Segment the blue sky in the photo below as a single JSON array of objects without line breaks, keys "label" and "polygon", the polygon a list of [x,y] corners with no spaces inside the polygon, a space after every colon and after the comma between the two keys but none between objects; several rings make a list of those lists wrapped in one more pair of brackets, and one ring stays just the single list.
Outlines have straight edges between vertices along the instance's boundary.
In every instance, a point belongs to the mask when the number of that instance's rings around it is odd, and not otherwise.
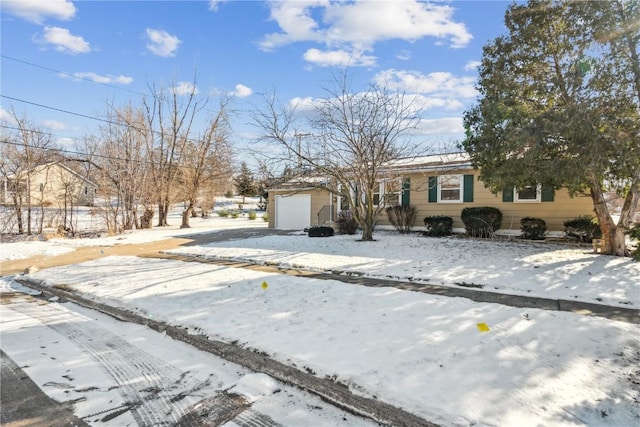
[{"label": "blue sky", "polygon": [[483,44],[506,32],[502,20],[510,1],[450,1],[426,2],[409,0],[345,1],[318,0],[302,1],[120,1],[2,0],[1,4],[1,117],[11,109],[52,134],[62,145],[72,145],[71,139],[97,133],[100,122],[89,118],[104,116],[109,105],[139,104],[141,95],[149,92],[149,86],[190,85],[195,80],[200,95],[222,93],[234,95],[233,140],[239,147],[250,142],[255,130],[249,124],[249,111],[261,102],[261,94],[274,92],[281,101],[299,105],[301,110],[328,93],[322,88],[347,65],[356,90],[364,89],[368,83],[387,78],[394,88],[416,96],[423,108],[418,138],[437,146],[447,145],[463,137],[462,114],[476,100],[477,63],[481,58]]}]

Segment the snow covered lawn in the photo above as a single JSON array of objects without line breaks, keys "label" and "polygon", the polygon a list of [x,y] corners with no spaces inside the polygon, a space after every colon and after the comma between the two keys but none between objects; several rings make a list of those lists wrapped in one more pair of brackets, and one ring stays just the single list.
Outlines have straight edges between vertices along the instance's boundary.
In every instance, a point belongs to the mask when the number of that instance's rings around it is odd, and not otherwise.
[{"label": "snow covered lawn", "polygon": [[357,236],[340,235],[329,238],[310,238],[305,235],[275,236],[220,243],[211,246],[183,247],[168,252],[178,254],[242,260],[316,270],[359,274],[367,276],[426,282],[450,286],[465,284],[481,285],[484,291],[551,298],[577,300],[594,303],[639,308],[640,302],[640,264],[630,259],[593,254],[590,249],[565,246],[557,244],[507,241],[476,240],[457,237],[445,238],[429,238],[413,235],[401,235],[390,232],[377,232],[373,243],[357,241]]},{"label": "snow covered lawn", "polygon": [[[517,308],[386,288],[377,288],[201,263],[110,256],[76,265],[46,269],[30,275],[51,285],[65,284],[92,298],[136,311],[148,317],[191,328],[195,332],[269,353],[272,357],[322,377],[329,377],[348,385],[351,390],[403,408],[443,426],[493,425],[508,426],[558,425],[625,426],[636,425],[640,419],[640,331],[638,325],[564,312]],[[305,235],[273,236],[224,242],[213,245],[182,247],[171,252],[189,255],[246,260],[326,271],[351,272],[375,277],[396,278],[455,286],[460,283],[483,285],[483,291],[583,300],[638,309],[640,302],[640,264],[627,259],[591,254],[589,249],[542,243],[483,241],[454,238],[435,239],[378,232],[375,242],[358,242],[358,236],[336,236],[329,238],[310,238]],[[0,255],[11,250],[0,244]],[[11,286],[10,278],[3,278],[4,286]]]}]

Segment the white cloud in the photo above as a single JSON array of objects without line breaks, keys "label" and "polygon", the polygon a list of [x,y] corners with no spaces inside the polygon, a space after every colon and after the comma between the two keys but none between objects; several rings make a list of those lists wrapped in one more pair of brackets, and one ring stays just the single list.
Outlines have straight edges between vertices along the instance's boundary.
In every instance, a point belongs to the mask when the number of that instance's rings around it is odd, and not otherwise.
[{"label": "white cloud", "polygon": [[306,61],[323,67],[332,66],[374,66],[376,63],[376,57],[364,54],[363,52],[352,52],[345,50],[321,51],[318,49],[313,48],[306,51],[303,57]]},{"label": "white cloud", "polygon": [[60,130],[65,130],[67,126],[63,123],[55,120],[49,119],[42,121],[42,126],[47,129],[59,131]]},{"label": "white cloud", "polygon": [[270,18],[278,24],[281,31],[265,35],[260,45],[262,49],[271,50],[286,44],[304,41],[315,42],[326,45],[330,51],[340,50],[355,51],[370,51],[377,42],[394,39],[414,41],[427,37],[432,37],[440,41],[445,40],[453,48],[465,47],[473,38],[464,24],[453,19],[455,9],[449,5],[426,3],[418,0],[386,1],[362,1],[348,2],[324,0],[288,0],[268,2],[271,12]]},{"label": "white cloud", "polygon": [[411,52],[407,50],[403,50],[397,54],[396,57],[397,59],[401,60],[406,61],[411,59]]},{"label": "white cloud", "polygon": [[97,83],[106,84],[110,84],[115,83],[124,85],[129,84],[133,81],[133,78],[124,76],[100,75],[96,73],[92,72],[77,72],[72,75],[80,79],[90,80]]},{"label": "white cloud", "polygon": [[475,77],[457,77],[448,72],[438,72],[430,73],[425,75],[414,71],[403,71],[390,69],[377,74],[373,79],[379,84],[384,85],[390,89],[394,90],[405,91],[409,93],[424,94],[440,97],[463,98],[473,98],[477,96],[477,92],[474,87],[475,81]]},{"label": "white cloud", "polygon": [[51,18],[61,20],[71,20],[75,15],[76,9],[73,3],[68,0],[48,0],[44,1],[26,0],[4,0],[0,2],[3,11],[14,15],[36,24],[42,24],[46,18]]},{"label": "white cloud", "polygon": [[424,135],[435,135],[458,134],[463,134],[464,132],[463,122],[461,117],[446,117],[448,118],[430,119],[424,119],[419,122],[418,127],[418,132]]},{"label": "white cloud", "polygon": [[242,84],[236,84],[235,89],[232,93],[233,96],[240,98],[244,98],[249,96],[253,93],[252,89]]},{"label": "white cloud", "polygon": [[54,49],[59,52],[68,53],[73,55],[81,53],[87,53],[91,51],[90,44],[84,40],[81,36],[76,36],[70,33],[68,29],[57,27],[45,27],[42,39],[38,40],[41,43],[53,45]]},{"label": "white cloud", "polygon": [[163,57],[174,57],[181,41],[175,36],[170,34],[163,30],[158,30],[147,28],[146,32],[149,42],[147,45],[148,50],[155,55]]},{"label": "white cloud", "polygon": [[213,11],[217,11],[220,4],[225,2],[229,0],[209,0],[209,9]]},{"label": "white cloud", "polygon": [[464,109],[465,105],[457,99],[451,98],[447,98],[431,97],[420,95],[408,95],[406,99],[411,101],[414,108],[422,110],[434,109],[435,108],[442,109],[450,111],[458,111]]},{"label": "white cloud", "polygon": [[192,83],[188,82],[178,82],[176,86],[173,87],[173,90],[176,95],[189,95],[193,93],[194,95],[199,93],[199,90]]},{"label": "white cloud", "polygon": [[310,97],[301,98],[299,97],[294,97],[289,102],[290,107],[300,112],[303,111],[314,111],[317,105],[320,100]]},{"label": "white cloud", "polygon": [[476,60],[472,61],[467,62],[467,63],[464,68],[465,71],[472,71],[477,69],[481,64],[481,62],[479,61],[474,61]]},{"label": "white cloud", "polygon": [[0,122],[5,123],[12,124],[16,124],[16,121],[14,116],[8,111],[1,107],[0,108]]}]

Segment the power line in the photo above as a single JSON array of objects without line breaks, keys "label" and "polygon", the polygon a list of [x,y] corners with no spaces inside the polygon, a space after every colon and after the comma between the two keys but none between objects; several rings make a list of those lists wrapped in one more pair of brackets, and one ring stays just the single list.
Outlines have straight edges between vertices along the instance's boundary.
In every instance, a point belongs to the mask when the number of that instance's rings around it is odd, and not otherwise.
[{"label": "power line", "polygon": [[[121,91],[137,95],[143,97],[149,96],[149,94],[125,88],[111,84],[97,81],[93,79],[85,77],[78,76],[70,73],[58,70],[31,62],[12,57],[5,55],[0,55],[1,58],[13,61],[29,66],[75,79],[85,81],[91,83],[100,85]],[[204,108],[204,111],[212,112],[216,111]]]},{"label": "power line", "polygon": [[121,125],[121,123],[118,123],[97,117],[93,116],[86,115],[81,113],[77,113],[62,109],[61,108],[53,107],[25,100],[8,96],[0,93],[0,97],[5,98],[10,100],[27,104],[51,110],[81,117],[103,122],[110,124],[117,124]]},{"label": "power line", "polygon": [[[124,123],[84,114],[70,111],[55,107],[48,106],[43,104],[33,102],[0,94],[0,97],[14,101],[24,103],[38,107],[81,117],[110,124],[116,126],[122,126],[141,132],[148,132],[152,135],[163,135],[163,133],[155,130],[148,130],[144,128],[139,128],[128,123]],[[185,141],[198,143],[202,140],[191,138],[184,138]]]},{"label": "power line", "polygon": [[[53,147],[42,148],[46,151],[64,154],[69,154],[81,156],[85,156],[87,160],[91,158],[98,158],[110,160],[131,162],[143,165],[158,167],[159,163],[143,159],[133,159],[93,153],[89,153]],[[3,139],[0,139],[0,143],[10,145],[24,147],[28,147],[28,144],[20,142],[15,142]],[[195,169],[195,167],[187,165],[175,165],[176,168],[181,169]],[[78,159],[68,159],[71,160],[80,160]],[[38,133],[44,133],[43,131]]]},{"label": "power line", "polygon": [[13,61],[36,68],[37,68],[75,79],[81,80],[111,88],[134,94],[143,96],[147,96],[145,94],[140,92],[127,89],[107,83],[101,82],[85,77],[78,76],[70,73],[58,70],[44,66],[40,65],[27,61],[15,58],[5,55],[0,55],[1,58]]}]

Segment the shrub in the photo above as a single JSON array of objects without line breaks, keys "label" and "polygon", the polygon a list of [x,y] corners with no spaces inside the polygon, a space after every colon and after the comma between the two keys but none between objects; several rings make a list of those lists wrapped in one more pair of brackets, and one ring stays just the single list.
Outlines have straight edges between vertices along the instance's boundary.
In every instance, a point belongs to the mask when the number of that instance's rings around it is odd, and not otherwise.
[{"label": "shrub", "polygon": [[348,234],[352,235],[356,233],[357,229],[357,223],[353,217],[351,211],[340,211],[338,215],[337,221],[339,233],[342,234]]},{"label": "shrub", "polygon": [[251,220],[255,220],[257,216],[256,212],[253,210],[252,210],[248,212],[248,219]]},{"label": "shrub", "polygon": [[264,222],[268,222],[269,221],[269,217],[268,213],[264,213],[262,217],[262,218]]},{"label": "shrub", "polygon": [[230,199],[234,197],[234,195],[233,191],[229,190],[225,192],[224,197]]},{"label": "shrub", "polygon": [[520,224],[521,224],[520,228],[522,233],[521,236],[522,238],[532,240],[544,240],[546,235],[547,230],[545,221],[539,218],[530,217],[526,217],[521,219]]},{"label": "shrub", "polygon": [[229,212],[229,216],[233,219],[235,219],[239,217],[240,216],[240,212],[236,210],[234,210]]},{"label": "shrub", "polygon": [[229,211],[222,209],[217,212],[218,216],[221,217],[225,218],[229,216]]},{"label": "shrub", "polygon": [[492,207],[470,207],[462,210],[461,215],[461,219],[465,226],[466,233],[472,237],[495,237],[495,231],[500,228],[502,218],[502,214],[499,209]]},{"label": "shrub", "polygon": [[630,229],[627,233],[631,238],[636,240],[637,244],[637,245],[636,249],[632,252],[631,251],[631,256],[634,260],[639,261],[640,261],[640,223],[638,223],[631,227]]},{"label": "shrub", "polygon": [[424,218],[424,223],[427,230],[423,233],[427,236],[434,237],[438,237],[447,236],[452,234],[452,229],[453,221],[452,217],[446,216],[429,216]]},{"label": "shrub", "polygon": [[334,230],[332,227],[324,226],[313,226],[315,227],[310,227],[308,230],[308,236],[311,237],[324,237],[333,236],[334,234]]},{"label": "shrub", "polygon": [[386,208],[386,212],[388,219],[395,229],[401,233],[409,233],[417,215],[417,211],[415,206],[402,206],[399,205],[395,206],[391,206]]},{"label": "shrub", "polygon": [[593,239],[597,239],[601,238],[602,234],[598,224],[597,219],[589,215],[583,215],[564,222],[565,234],[576,239],[581,242],[590,243]]}]

